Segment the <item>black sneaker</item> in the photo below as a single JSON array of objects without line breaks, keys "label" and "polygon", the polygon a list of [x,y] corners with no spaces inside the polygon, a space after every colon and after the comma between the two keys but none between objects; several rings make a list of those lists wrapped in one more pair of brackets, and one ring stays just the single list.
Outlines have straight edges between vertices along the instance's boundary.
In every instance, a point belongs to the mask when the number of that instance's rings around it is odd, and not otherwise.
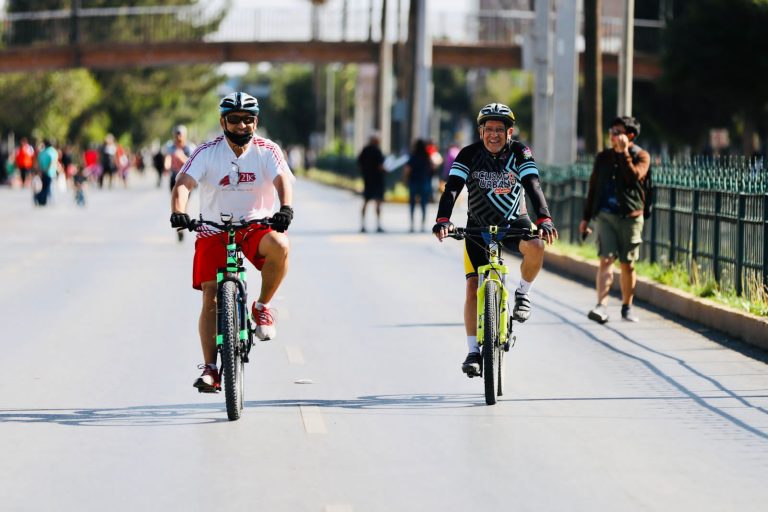
[{"label": "black sneaker", "polygon": [[531,303],[527,293],[522,293],[518,291],[515,291],[515,304],[513,310],[512,319],[522,323],[529,319],[531,312]]},{"label": "black sneaker", "polygon": [[632,313],[632,307],[628,305],[622,305],[621,314],[623,320],[631,322],[639,322],[639,318]]},{"label": "black sneaker", "polygon": [[589,311],[588,316],[589,319],[597,322],[603,324],[607,322],[609,318],[606,306],[601,304],[597,304],[593,309]]},{"label": "black sneaker", "polygon": [[462,372],[471,378],[476,376],[480,376],[480,369],[482,360],[479,352],[469,352],[468,355],[462,365]]}]

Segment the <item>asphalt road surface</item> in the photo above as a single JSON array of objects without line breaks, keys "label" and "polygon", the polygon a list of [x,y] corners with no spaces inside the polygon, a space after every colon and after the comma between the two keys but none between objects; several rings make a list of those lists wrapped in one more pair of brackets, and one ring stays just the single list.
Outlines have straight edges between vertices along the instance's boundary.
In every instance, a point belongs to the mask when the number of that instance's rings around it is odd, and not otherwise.
[{"label": "asphalt road surface", "polygon": [[[297,183],[289,274],[273,303],[279,312],[277,339],[256,345],[246,372],[246,402],[241,421],[227,422],[223,395],[200,395],[192,386],[201,360],[197,330],[200,295],[191,288],[192,237],[179,243],[170,228],[168,188],[157,189],[149,176],[124,189],[90,190],[86,208],[76,207],[70,193],[59,194],[53,207],[33,208],[29,190],[0,189],[0,298],[2,365],[0,413],[0,511],[203,511],[222,510],[347,512],[382,511],[659,511],[759,511],[768,507],[768,371],[765,354],[745,352],[739,344],[640,306],[638,325],[614,320],[602,327],[585,318],[595,299],[592,287],[543,271],[533,287],[533,318],[516,329],[518,339],[507,362],[507,392],[494,407],[485,406],[480,379],[467,379],[459,370],[467,349],[462,322],[464,286],[461,244],[450,239],[441,244],[428,234],[407,232],[407,206],[385,204],[384,234],[359,234],[360,197],[302,180]],[[249,272],[252,297],[260,284],[257,271]],[[614,319],[620,316],[616,298],[609,309]]]}]

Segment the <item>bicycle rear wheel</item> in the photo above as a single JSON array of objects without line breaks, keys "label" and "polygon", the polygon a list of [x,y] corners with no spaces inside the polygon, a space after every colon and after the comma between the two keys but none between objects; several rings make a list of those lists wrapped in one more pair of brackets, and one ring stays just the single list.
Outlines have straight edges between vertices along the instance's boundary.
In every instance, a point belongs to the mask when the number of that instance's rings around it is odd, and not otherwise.
[{"label": "bicycle rear wheel", "polygon": [[236,420],[240,418],[243,405],[243,392],[244,364],[240,347],[239,333],[240,329],[240,309],[238,305],[239,290],[236,284],[231,281],[225,281],[219,289],[218,308],[219,333],[222,337],[221,352],[223,380],[225,395],[227,415],[229,420]]},{"label": "bicycle rear wheel", "polygon": [[483,371],[486,405],[493,405],[496,403],[497,375],[497,366],[499,358],[499,349],[498,338],[499,334],[498,301],[498,286],[496,282],[488,279],[485,283],[485,294],[484,298],[485,304],[484,333],[482,349],[483,357]]}]

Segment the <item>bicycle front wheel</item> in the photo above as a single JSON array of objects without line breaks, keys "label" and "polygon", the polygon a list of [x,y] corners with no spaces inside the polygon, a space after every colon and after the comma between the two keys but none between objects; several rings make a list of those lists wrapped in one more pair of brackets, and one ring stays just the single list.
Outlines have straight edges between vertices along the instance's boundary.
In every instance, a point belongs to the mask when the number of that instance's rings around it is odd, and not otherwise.
[{"label": "bicycle front wheel", "polygon": [[219,333],[221,337],[221,352],[223,381],[225,394],[227,415],[229,420],[236,420],[240,418],[243,405],[243,391],[244,365],[240,348],[239,332],[240,328],[240,309],[238,305],[239,292],[236,283],[226,280],[219,289],[218,308]]},{"label": "bicycle front wheel", "polygon": [[484,307],[485,305],[484,332],[482,349],[483,357],[483,371],[486,405],[493,405],[496,403],[497,389],[497,366],[499,359],[499,343],[498,343],[499,331],[498,284],[492,280],[485,281]]}]

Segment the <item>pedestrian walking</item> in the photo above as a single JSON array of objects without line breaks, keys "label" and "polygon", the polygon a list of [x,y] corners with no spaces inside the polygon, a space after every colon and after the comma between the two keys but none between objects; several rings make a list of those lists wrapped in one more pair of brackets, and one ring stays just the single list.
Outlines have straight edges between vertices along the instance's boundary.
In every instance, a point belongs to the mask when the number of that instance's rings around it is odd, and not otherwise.
[{"label": "pedestrian walking", "polygon": [[366,228],[365,219],[367,206],[369,201],[373,200],[375,204],[376,222],[377,227],[376,231],[380,233],[384,231],[381,222],[381,206],[384,198],[385,180],[384,156],[379,146],[380,142],[379,135],[375,133],[370,136],[369,143],[362,150],[357,159],[357,163],[363,177],[364,184],[363,197],[364,197],[361,214],[361,232],[366,232]]},{"label": "pedestrian walking", "polygon": [[407,184],[409,192],[409,208],[410,232],[415,232],[415,211],[417,199],[419,201],[421,210],[421,231],[426,232],[426,213],[427,205],[431,198],[432,192],[433,160],[428,150],[428,146],[425,140],[421,139],[417,139],[413,144],[409,158],[404,168],[403,181]]},{"label": "pedestrian walking", "polygon": [[622,302],[621,317],[627,321],[636,322],[640,319],[631,311],[636,285],[636,272],[634,263],[639,257],[644,220],[643,213],[646,199],[643,184],[649,173],[650,163],[649,153],[633,142],[639,136],[641,126],[637,118],[625,116],[614,119],[610,127],[611,147],[599,153],[595,158],[582,219],[578,228],[584,239],[592,230],[588,223],[595,219],[596,225],[599,265],[596,278],[597,305],[587,314],[589,318],[599,323],[605,323],[610,319],[607,310],[607,297],[613,281],[613,265],[617,258],[620,263],[620,279]]}]

